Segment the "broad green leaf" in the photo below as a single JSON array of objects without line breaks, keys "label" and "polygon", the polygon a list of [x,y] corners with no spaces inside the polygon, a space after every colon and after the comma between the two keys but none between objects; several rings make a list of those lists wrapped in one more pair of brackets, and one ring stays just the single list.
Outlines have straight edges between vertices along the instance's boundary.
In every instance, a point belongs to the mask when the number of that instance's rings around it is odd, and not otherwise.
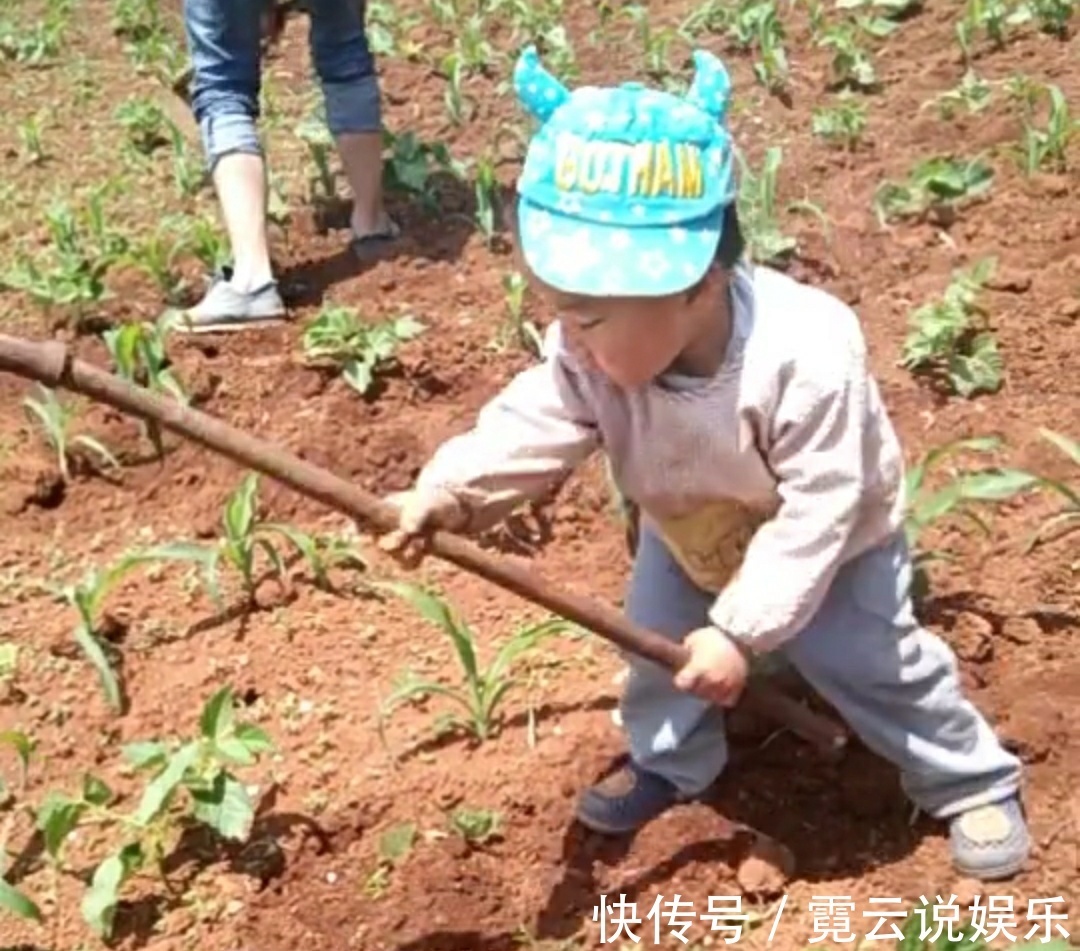
[{"label": "broad green leaf", "polygon": [[212,740],[219,740],[231,734],[235,724],[235,706],[233,694],[231,688],[225,687],[216,692],[205,705],[200,720],[200,729],[203,736]]},{"label": "broad green leaf", "polygon": [[268,734],[261,728],[252,724],[239,724],[234,731],[235,738],[244,745],[251,754],[256,755],[274,750],[275,746]]},{"label": "broad green leaf", "polygon": [[121,751],[124,758],[132,765],[139,769],[163,766],[168,757],[169,749],[165,744],[155,741],[135,742],[124,746]]},{"label": "broad green leaf", "polygon": [[0,877],[0,910],[4,910],[21,918],[38,922],[42,922],[42,915],[37,905],[28,897],[9,883],[2,877]]},{"label": "broad green leaf", "polygon": [[50,794],[35,815],[38,830],[42,832],[46,851],[54,860],[58,859],[66,839],[77,826],[86,810],[86,804],[58,794]]},{"label": "broad green leaf", "polygon": [[76,641],[98,674],[100,683],[103,691],[111,708],[116,712],[122,712],[123,706],[119,682],[105,652],[96,636],[89,630],[85,624],[81,624],[75,628],[74,635]]},{"label": "broad green leaf", "polygon": [[90,887],[82,902],[81,909],[84,919],[98,937],[106,939],[111,936],[116,910],[123,885],[142,865],[144,858],[139,843],[131,843],[123,847],[117,852],[100,863],[94,873]]},{"label": "broad green leaf", "polygon": [[238,765],[249,766],[256,762],[256,758],[242,741],[235,737],[228,737],[214,743],[214,750],[223,758]]},{"label": "broad green leaf", "polygon": [[163,771],[150,782],[145,789],[134,818],[137,825],[146,826],[155,820],[168,806],[176,790],[183,781],[188,770],[199,758],[200,748],[197,743],[189,743],[172,755]]},{"label": "broad green leaf", "polygon": [[210,827],[224,838],[239,841],[247,839],[254,816],[254,805],[244,785],[223,771],[218,773],[210,787],[191,791],[195,802],[194,814],[197,819]]},{"label": "broad green leaf", "polygon": [[408,854],[414,844],[417,834],[417,829],[414,823],[405,822],[394,826],[386,830],[380,835],[378,847],[380,858],[387,863],[396,864]]},{"label": "broad green leaf", "polygon": [[374,376],[374,366],[367,360],[351,359],[344,365],[342,373],[346,382],[359,393],[363,395],[368,392],[372,384]]},{"label": "broad green leaf", "polygon": [[84,801],[96,806],[106,806],[113,798],[113,792],[102,780],[90,774],[85,774],[83,780],[83,788],[82,797]]}]

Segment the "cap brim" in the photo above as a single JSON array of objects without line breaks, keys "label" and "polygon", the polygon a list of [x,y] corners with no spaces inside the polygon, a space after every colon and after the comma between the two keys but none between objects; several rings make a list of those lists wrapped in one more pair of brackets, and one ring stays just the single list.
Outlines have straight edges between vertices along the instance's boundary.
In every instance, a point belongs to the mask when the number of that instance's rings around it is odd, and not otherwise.
[{"label": "cap brim", "polygon": [[518,217],[521,248],[527,265],[542,282],[562,292],[601,297],[661,297],[679,293],[699,283],[714,260],[722,231],[723,207],[697,220],[629,227],[588,221],[534,204],[522,196],[519,202]]}]

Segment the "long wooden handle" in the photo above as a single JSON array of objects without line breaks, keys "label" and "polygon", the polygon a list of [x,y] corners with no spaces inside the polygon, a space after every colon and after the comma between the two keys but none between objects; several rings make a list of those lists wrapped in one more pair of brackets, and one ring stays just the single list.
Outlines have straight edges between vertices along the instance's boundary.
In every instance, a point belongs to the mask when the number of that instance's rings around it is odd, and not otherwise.
[{"label": "long wooden handle", "polygon": [[[329,507],[388,532],[397,526],[397,511],[351,483],[292,454],[285,449],[252,436],[198,410],[152,392],[69,356],[63,342],[33,342],[0,334],[0,370],[37,381],[52,389],[62,387],[163,427],[247,467],[264,474]],[[684,646],[635,625],[614,608],[557,587],[532,570],[523,569],[506,558],[491,555],[462,537],[439,531],[430,539],[433,554],[602,636],[627,651],[674,671],[684,666],[690,654]],[[741,704],[789,729],[828,752],[840,751],[847,741],[846,730],[767,685],[754,683],[746,691]]]}]

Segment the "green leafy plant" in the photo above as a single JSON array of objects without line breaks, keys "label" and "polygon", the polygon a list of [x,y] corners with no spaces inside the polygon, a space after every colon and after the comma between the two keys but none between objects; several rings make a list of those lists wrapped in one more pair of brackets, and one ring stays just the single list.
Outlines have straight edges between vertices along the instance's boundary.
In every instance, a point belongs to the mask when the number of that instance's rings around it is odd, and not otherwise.
[{"label": "green leafy plant", "polygon": [[46,152],[42,139],[42,133],[46,118],[46,114],[42,111],[19,124],[17,131],[21,146],[21,151],[27,163],[33,165],[40,165],[46,159]]},{"label": "green leafy plant", "polygon": [[376,324],[364,324],[354,309],[341,306],[325,307],[304,332],[302,343],[306,359],[313,362],[328,360],[339,366],[346,382],[361,395],[368,393],[374,381],[376,373],[393,361],[398,346],[419,336],[425,329],[423,325],[409,315]]},{"label": "green leafy plant", "polygon": [[949,121],[953,120],[961,108],[970,114],[976,114],[985,110],[990,104],[993,92],[992,85],[968,68],[957,86],[938,95],[928,102],[927,106],[936,106],[942,119]]},{"label": "green leafy plant", "polygon": [[843,22],[824,28],[817,43],[832,52],[831,66],[834,86],[840,88],[848,88],[858,91],[869,92],[876,91],[880,85],[872,58],[869,52],[860,45],[855,26],[849,22]]},{"label": "green leafy plant", "polygon": [[0,772],[0,813],[7,813],[0,831],[0,913],[5,912],[25,920],[40,922],[43,916],[39,906],[28,896],[9,881],[7,875],[8,842],[19,814],[28,810],[25,801],[30,763],[36,748],[35,742],[25,733],[15,730],[0,731],[0,749],[9,748],[14,752],[18,760],[18,779],[13,785]]},{"label": "green leafy plant", "polygon": [[101,632],[106,617],[105,606],[107,599],[134,570],[151,559],[143,553],[133,552],[122,556],[107,568],[89,570],[80,582],[64,586],[52,586],[53,592],[74,609],[77,615],[77,622],[73,632],[74,640],[97,673],[102,690],[111,709],[118,713],[123,712],[123,697],[119,678],[110,656],[112,649]]},{"label": "green leafy plant", "polygon": [[[1059,540],[1080,526],[1080,491],[1063,481],[1042,476],[1033,477],[1040,488],[1046,489],[1058,496],[1064,501],[1064,509],[1045,519],[1026,547],[1028,552],[1038,545]],[[1039,432],[1042,438],[1049,442],[1080,470],[1080,443],[1053,430],[1040,428]]]},{"label": "green leafy plant", "polygon": [[522,628],[506,641],[487,668],[481,668],[477,653],[475,637],[470,627],[458,618],[443,599],[417,586],[405,583],[383,582],[373,585],[376,590],[398,595],[412,605],[424,618],[438,627],[451,643],[462,674],[463,684],[453,686],[419,678],[410,671],[382,704],[380,710],[380,733],[382,737],[386,718],[400,705],[428,695],[441,696],[451,701],[464,712],[464,716],[450,715],[442,720],[441,726],[463,728],[481,742],[491,738],[497,725],[497,713],[506,695],[517,684],[508,671],[515,662],[546,639],[570,629],[566,621],[554,619]]},{"label": "green leafy plant", "polygon": [[94,437],[84,434],[71,434],[71,428],[77,412],[72,405],[63,403],[54,391],[38,384],[37,391],[41,398],[27,397],[23,402],[27,415],[38,422],[48,444],[55,453],[61,478],[68,483],[71,478],[71,462],[79,458],[78,450],[83,450],[92,454],[101,461],[119,470],[120,464],[108,449]]},{"label": "green leafy plant", "polygon": [[474,180],[474,192],[476,203],[475,221],[484,239],[485,245],[490,248],[496,236],[498,219],[498,183],[493,159],[488,156],[481,156],[476,162]]},{"label": "green leafy plant", "polygon": [[1064,40],[1068,37],[1069,25],[1076,10],[1076,0],[1029,0],[1029,6],[1037,20],[1042,31]]},{"label": "green leafy plant", "polygon": [[935,157],[919,163],[904,182],[885,181],[879,186],[874,197],[874,206],[879,222],[883,225],[892,220],[930,213],[944,223],[950,222],[958,209],[963,203],[986,193],[991,187],[994,177],[993,170],[980,158],[964,160],[951,157]]},{"label": "green leafy plant", "polygon": [[997,50],[1005,47],[1009,30],[1030,20],[1032,12],[1026,3],[1013,0],[968,0],[962,18],[956,25],[955,29],[957,40],[966,61],[971,62],[974,42],[979,35],[985,35]]},{"label": "green leafy plant", "polygon": [[[737,199],[740,222],[746,233],[749,252],[753,260],[765,264],[779,263],[789,258],[799,248],[797,239],[784,234],[778,221],[777,198],[777,180],[783,157],[781,147],[773,146],[766,150],[760,170],[754,173],[740,151],[735,153],[740,166],[739,187]],[[800,210],[810,212],[824,222],[824,215],[820,208],[807,201],[792,201],[785,206],[786,210]]]},{"label": "green leafy plant", "polygon": [[124,131],[128,145],[137,155],[148,156],[158,149],[170,143],[173,126],[161,106],[150,100],[138,97],[131,97],[115,109],[114,118]]},{"label": "green leafy plant", "polygon": [[834,106],[815,108],[812,119],[812,133],[832,144],[839,145],[852,152],[862,139],[867,123],[867,113],[864,105],[845,95]]},{"label": "green leafy plant", "polygon": [[[166,339],[169,331],[179,319],[179,314],[167,311],[154,322],[127,323],[104,332],[103,339],[115,365],[116,372],[121,378],[159,393],[165,394],[183,404],[187,404],[188,396],[173,371],[166,350]],[[163,455],[163,443],[160,422],[144,421],[143,428],[159,456]]]},{"label": "green leafy plant", "polygon": [[383,183],[387,191],[407,194],[416,198],[430,211],[438,210],[437,193],[432,179],[438,173],[446,173],[457,179],[461,179],[461,167],[453,161],[445,143],[423,143],[411,130],[396,136],[388,131],[384,133],[384,143],[389,152],[384,158]]},{"label": "green leafy plant", "polygon": [[541,355],[543,343],[541,334],[536,325],[525,317],[525,293],[527,289],[527,282],[520,272],[514,271],[503,275],[502,281],[509,320],[509,328],[511,333],[522,347],[537,357]]},{"label": "green leafy plant", "polygon": [[400,864],[412,849],[417,837],[417,829],[414,823],[407,822],[395,825],[383,831],[379,838],[378,848],[379,859],[375,869],[369,875],[364,886],[364,891],[367,896],[373,898],[379,898],[387,887],[392,870]]},{"label": "green leafy plant", "polygon": [[168,885],[165,863],[187,820],[207,826],[224,839],[241,842],[247,839],[256,812],[250,791],[234,774],[234,768],[256,766],[261,755],[274,749],[271,740],[259,726],[239,721],[232,691],[226,687],[213,695],[203,708],[197,737],[184,743],[154,741],[131,744],[122,750],[130,765],[150,775],[134,811],[128,815],[112,808],[117,796],[100,778],[85,775],[80,796],[50,795],[36,814],[48,857],[59,866],[64,860],[64,845],[73,831],[88,824],[104,826],[115,834],[120,843],[95,869],[81,906],[83,918],[99,938],[109,939],[113,929],[116,910],[126,884],[138,873],[150,867]]},{"label": "green leafy plant", "polygon": [[314,171],[308,178],[308,200],[317,205],[334,198],[337,192],[337,174],[331,164],[331,158],[334,153],[334,141],[326,122],[323,106],[320,100],[309,115],[296,126],[296,134],[307,146],[310,158],[314,166]]},{"label": "green leafy plant", "polygon": [[469,844],[481,845],[500,836],[502,827],[502,817],[499,813],[490,810],[459,807],[449,815],[450,828]]},{"label": "green leafy plant", "polygon": [[327,585],[327,562],[316,539],[290,525],[262,520],[258,512],[258,475],[249,472],[227,500],[222,519],[223,536],[210,545],[187,542],[176,542],[148,549],[141,554],[143,558],[167,561],[193,562],[200,567],[205,585],[212,599],[220,609],[224,607],[219,580],[220,567],[223,562],[239,574],[249,606],[253,604],[259,577],[257,573],[260,552],[265,556],[279,579],[285,575],[285,562],[272,540],[280,539],[292,546],[308,565],[318,584]]},{"label": "green leafy plant", "polygon": [[[1027,175],[1032,175],[1041,170],[1061,173],[1067,171],[1067,150],[1071,142],[1080,130],[1080,121],[1072,117],[1067,100],[1060,87],[1053,85],[1030,84],[1025,86],[1017,97],[1021,100],[1023,130],[1020,150],[1022,167]],[[1036,113],[1043,98],[1047,101],[1046,125],[1041,127],[1037,124]]]},{"label": "green leafy plant", "polygon": [[913,371],[927,372],[939,378],[944,377],[956,393],[969,398],[979,392],[994,392],[1000,387],[1002,364],[996,341],[988,331],[978,332],[973,323],[982,312],[978,305],[978,294],[989,279],[995,266],[995,260],[988,258],[979,261],[967,271],[958,271],[940,300],[922,306],[913,313],[910,321],[911,329],[904,343],[901,365]]},{"label": "green leafy plant", "polygon": [[907,472],[905,490],[908,501],[904,519],[904,528],[908,544],[912,551],[917,596],[924,596],[928,588],[926,566],[932,562],[951,560],[951,555],[944,551],[921,548],[920,543],[924,531],[944,518],[957,516],[971,524],[984,534],[989,534],[989,527],[977,510],[977,505],[1006,501],[1033,487],[1037,479],[1017,470],[993,467],[963,472],[950,470],[946,481],[938,488],[929,488],[928,481],[945,462],[963,453],[989,454],[1002,448],[1002,441],[997,437],[976,437],[956,440],[930,450]]}]

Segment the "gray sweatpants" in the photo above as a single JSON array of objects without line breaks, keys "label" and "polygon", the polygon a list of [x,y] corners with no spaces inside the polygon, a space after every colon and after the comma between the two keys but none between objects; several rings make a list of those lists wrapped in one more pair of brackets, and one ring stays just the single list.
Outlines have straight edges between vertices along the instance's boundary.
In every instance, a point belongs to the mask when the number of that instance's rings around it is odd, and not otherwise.
[{"label": "gray sweatpants", "polygon": [[[941,819],[1015,794],[1020,784],[1021,763],[1001,746],[988,723],[962,694],[954,654],[941,639],[920,627],[914,616],[909,591],[912,570],[905,540],[902,533],[842,567],[820,609],[808,626],[781,650],[814,689],[829,701],[869,748],[898,767],[906,793],[924,812]],[[690,796],[702,792],[720,773],[728,759],[722,710],[675,688],[669,673],[648,661],[628,657],[630,669],[620,710],[632,757],[642,767],[665,777]],[[676,641],[708,623],[706,613],[713,597],[692,584],[656,535],[643,523],[626,608],[634,622]]]}]

